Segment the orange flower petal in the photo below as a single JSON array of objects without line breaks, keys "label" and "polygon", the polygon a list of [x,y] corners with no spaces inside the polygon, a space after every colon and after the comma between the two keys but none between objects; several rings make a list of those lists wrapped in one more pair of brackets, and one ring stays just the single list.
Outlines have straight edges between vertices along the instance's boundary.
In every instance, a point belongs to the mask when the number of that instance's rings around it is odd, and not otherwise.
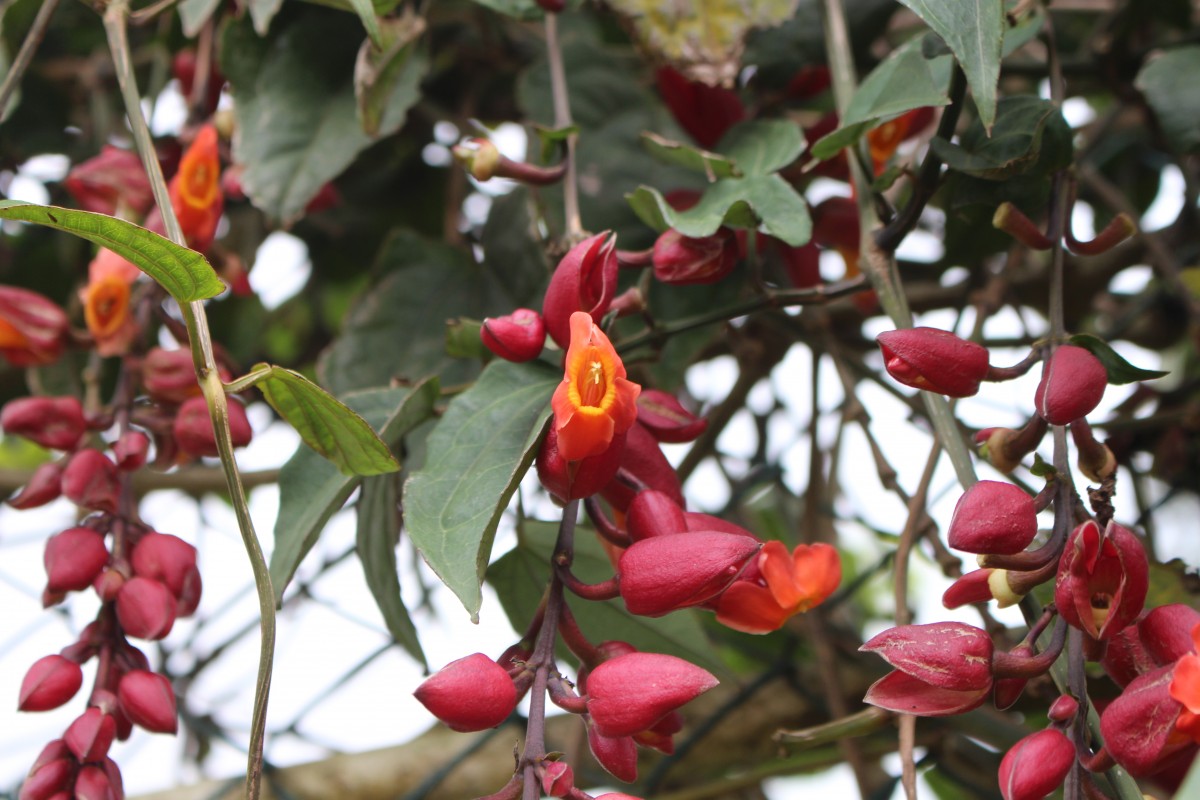
[{"label": "orange flower petal", "polygon": [[559,453],[565,460],[574,461],[603,453],[611,444],[615,435],[628,431],[637,417],[636,399],[641,387],[627,380],[624,366],[608,338],[595,324],[586,312],[574,312],[570,319],[571,340],[565,360],[565,374],[552,399]]},{"label": "orange flower petal", "polygon": [[1193,654],[1182,656],[1176,664],[1172,681],[1169,688],[1171,697],[1185,706],[1189,712],[1200,715],[1200,655]]},{"label": "orange flower petal", "polygon": [[799,605],[803,598],[794,582],[794,564],[786,547],[781,541],[773,540],[764,544],[759,556],[759,568],[766,583],[777,604],[784,608],[792,608]]},{"label": "orange flower petal", "polygon": [[781,607],[769,589],[748,581],[736,581],[723,592],[719,600],[716,617],[719,622],[735,630],[755,634],[763,634],[779,629],[792,614],[786,609]]},{"label": "orange flower petal", "polygon": [[116,277],[110,277],[88,284],[83,293],[85,321],[90,332],[97,339],[103,339],[111,336],[122,327],[129,315],[130,285],[126,282]]},{"label": "orange flower petal", "polygon": [[821,603],[836,590],[841,580],[841,562],[836,549],[829,544],[818,543],[811,545],[799,545],[793,553],[794,573],[794,581],[800,595],[804,598],[800,610],[805,611]]},{"label": "orange flower petal", "polygon": [[28,340],[15,326],[3,319],[0,319],[0,348],[15,348],[24,347],[28,344]]}]

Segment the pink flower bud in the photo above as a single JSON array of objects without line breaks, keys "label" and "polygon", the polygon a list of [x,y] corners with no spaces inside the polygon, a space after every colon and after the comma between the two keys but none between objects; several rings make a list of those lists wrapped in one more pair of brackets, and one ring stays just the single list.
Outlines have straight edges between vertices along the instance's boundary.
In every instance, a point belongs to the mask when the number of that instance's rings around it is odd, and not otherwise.
[{"label": "pink flower bud", "polygon": [[593,669],[587,680],[588,711],[599,733],[609,737],[629,736],[649,728],[664,716],[717,685],[717,679],[705,670],[677,657],[659,654],[634,652],[604,661]]},{"label": "pink flower bud", "polygon": [[[1004,710],[1015,704],[1023,692],[1029,679],[1024,677],[1001,678],[994,682],[993,703],[997,709]],[[1009,654],[1016,657],[1030,658],[1034,656],[1033,648],[1026,644],[1020,644],[1013,648]]]},{"label": "pink flower bud", "polygon": [[730,229],[722,227],[713,235],[702,237],[689,237],[672,228],[662,233],[654,244],[653,259],[655,277],[663,283],[681,285],[714,283],[726,277],[736,266],[738,259],[738,249],[737,240]]},{"label": "pink flower bud", "polygon": [[51,502],[61,496],[61,479],[64,467],[58,462],[46,462],[36,468],[28,482],[12,497],[7,501],[10,506],[19,510],[23,510],[42,506]]},{"label": "pink flower bud", "polygon": [[123,782],[120,770],[118,764],[110,757],[106,757],[101,764],[103,770],[108,779],[113,795],[113,800],[124,800]]},{"label": "pink flower bud", "polygon": [[1004,800],[1041,800],[1061,785],[1075,761],[1075,748],[1059,729],[1050,728],[1028,735],[1016,743],[1005,755],[1001,762],[999,770],[999,787]]},{"label": "pink flower bud", "polygon": [[546,762],[543,767],[542,784],[543,793],[551,797],[560,798],[566,798],[574,788],[574,773],[570,765],[563,761]]},{"label": "pink flower bud", "polygon": [[149,438],[140,431],[130,430],[121,435],[113,447],[113,451],[118,469],[129,472],[139,469],[146,463],[149,446]]},{"label": "pink flower bud", "polygon": [[85,448],[75,453],[70,459],[63,473],[61,484],[63,494],[74,503],[86,509],[115,513],[117,509],[117,500],[119,489],[115,465],[100,451],[90,448]]},{"label": "pink flower bud", "polygon": [[95,707],[90,707],[69,726],[64,734],[64,741],[79,762],[99,761],[105,757],[116,735],[116,723],[112,716]]},{"label": "pink flower bud", "polygon": [[563,257],[552,276],[544,299],[542,312],[546,330],[554,341],[565,350],[570,345],[570,316],[577,311],[586,311],[598,325],[611,303],[616,289],[618,264],[615,253],[615,237],[608,231],[593,236],[577,244]]},{"label": "pink flower bud", "polygon": [[44,553],[44,564],[47,574],[47,589],[53,593],[84,590],[88,587],[108,562],[109,555],[103,535],[89,528],[78,527],[65,530],[53,536],[47,541]]},{"label": "pink flower bud", "polygon": [[860,651],[876,653],[897,669],[933,686],[960,691],[972,690],[991,687],[991,665],[993,644],[990,636],[981,629],[958,622],[940,622],[928,624],[899,626],[877,635],[860,647]]},{"label": "pink flower bud", "polygon": [[1060,695],[1051,705],[1048,713],[1048,717],[1051,721],[1063,723],[1067,722],[1075,717],[1079,709],[1079,703],[1075,698],[1069,695]]},{"label": "pink flower bud", "polygon": [[[626,524],[630,537],[636,541],[662,535],[681,533],[688,530],[687,518],[683,509],[668,494],[651,489],[638,493],[630,504],[626,514]],[[739,535],[746,532],[739,530]]]},{"label": "pink flower bud", "polygon": [[529,361],[539,356],[543,349],[546,335],[545,325],[540,314],[530,309],[520,308],[506,316],[484,319],[480,333],[480,337],[484,345],[494,354],[509,361],[520,363]]},{"label": "pink flower bud", "polygon": [[988,351],[979,344],[965,340],[947,331],[926,327],[919,327],[885,332],[876,337],[884,357],[886,370],[895,379],[905,385],[954,397],[967,397],[977,393],[980,383],[989,371]]},{"label": "pink flower bud", "polygon": [[[18,795],[18,800],[49,800],[68,787],[75,766],[66,747],[59,739],[49,745],[31,769]],[[44,760],[46,752],[53,747],[62,754],[52,759]]]},{"label": "pink flower bud", "polygon": [[60,707],[74,697],[82,684],[83,675],[79,665],[59,655],[48,655],[37,660],[27,672],[20,687],[18,707],[19,711],[45,711]]},{"label": "pink flower bud", "polygon": [[536,468],[538,477],[542,484],[555,498],[564,503],[573,499],[583,499],[597,493],[611,482],[620,467],[625,448],[626,434],[615,434],[608,448],[599,454],[572,461],[564,459],[558,449],[558,434],[555,426],[551,424],[536,457]]},{"label": "pink flower bud", "polygon": [[707,419],[697,416],[686,410],[675,396],[660,390],[643,388],[637,400],[638,412],[638,420],[658,442],[681,443],[693,441],[704,432],[708,424]]},{"label": "pink flower bud", "polygon": [[1014,554],[1025,550],[1037,533],[1037,512],[1033,499],[1025,491],[1014,485],[1006,482],[984,480],[975,484],[960,497],[953,514],[948,533],[948,543],[953,548],[974,554]]},{"label": "pink flower bud", "polygon": [[1101,715],[1101,731],[1108,751],[1118,763],[1136,777],[1152,774],[1165,765],[1171,756],[1191,744],[1190,739],[1176,735],[1175,723],[1184,707],[1170,696],[1169,689],[1175,669],[1173,663],[1142,675],[1126,686],[1123,692],[1105,708]]},{"label": "pink flower bud", "polygon": [[102,766],[87,764],[81,768],[75,780],[74,795],[74,800],[120,800],[114,789],[107,773]]},{"label": "pink flower bud", "polygon": [[597,762],[607,771],[622,782],[631,783],[637,779],[638,765],[637,745],[631,736],[612,737],[601,734],[593,724],[588,724],[587,728],[589,747]]},{"label": "pink flower bud", "polygon": [[657,441],[644,425],[635,422],[626,435],[626,442],[621,464],[622,472],[636,482],[636,487],[618,478],[609,482],[600,493],[618,510],[625,511],[638,491],[643,488],[660,490],[677,501],[682,507],[685,503],[678,475],[663,453]]},{"label": "pink flower bud", "polygon": [[156,347],[148,351],[142,363],[142,383],[146,390],[154,399],[171,403],[181,403],[188,398],[200,396],[201,392],[190,351],[183,349],[168,350]]},{"label": "pink flower bud", "polygon": [[124,583],[117,596],[116,607],[118,620],[128,636],[149,640],[158,640],[169,634],[177,614],[176,601],[166,586],[159,581],[142,577],[135,577]]},{"label": "pink flower bud", "polygon": [[63,350],[70,321],[63,309],[42,295],[28,290],[9,286],[0,286],[0,354],[15,366],[27,366],[47,364],[57,361]]},{"label": "pink flower bud", "polygon": [[[211,419],[206,401],[203,397],[193,397],[183,402],[177,413],[173,429],[174,435],[179,447],[183,452],[196,457],[205,456],[214,457],[218,455]],[[247,446],[252,438],[252,430],[244,408],[240,402],[230,398],[227,403],[232,440],[235,447]]]},{"label": "pink flower bud", "polygon": [[151,732],[174,734],[177,730],[176,699],[169,680],[161,674],[144,670],[132,670],[121,677],[117,692],[120,709],[130,721]]},{"label": "pink flower bud", "polygon": [[200,573],[196,567],[186,573],[181,591],[176,598],[178,602],[177,609],[177,617],[182,618],[190,617],[197,610],[202,594],[202,581]]},{"label": "pink flower bud", "polygon": [[864,696],[864,702],[888,710],[920,716],[948,716],[967,712],[979,707],[987,698],[990,688],[967,690],[953,690],[936,687],[898,670],[890,673],[872,684]]},{"label": "pink flower bud", "polygon": [[82,405],[77,398],[69,396],[57,397],[30,397],[15,399],[6,404],[0,414],[0,425],[6,433],[26,438],[48,449],[71,450],[78,444],[86,429]]},{"label": "pink flower bud", "polygon": [[196,568],[196,548],[174,535],[152,532],[143,536],[134,547],[130,560],[135,575],[160,581],[177,597],[182,593],[190,573]]},{"label": "pink flower bud", "polygon": [[1100,662],[1106,673],[1118,686],[1125,687],[1139,676],[1153,670],[1162,665],[1147,648],[1140,633],[1142,623],[1128,626],[1108,639]]},{"label": "pink flower bud", "polygon": [[452,729],[461,732],[479,731],[498,726],[506,720],[516,706],[517,694],[512,680],[503,667],[481,653],[476,653],[451,662],[421,684],[414,693],[415,697],[436,717]]},{"label": "pink flower bud", "polygon": [[1106,370],[1097,357],[1084,348],[1070,345],[1062,345],[1055,349],[1053,355],[1044,363],[1042,377],[1035,394],[1035,405],[1038,412],[1047,422],[1056,425],[1067,425],[1077,419],[1084,417],[1096,408],[1103,396],[1108,380]]},{"label": "pink flower bud", "polygon": [[753,537],[732,535],[717,531],[703,531],[661,535],[635,542],[621,556],[619,561],[620,593],[630,613],[645,616],[660,616],[681,608],[697,605],[715,596],[727,587],[763,546]]},{"label": "pink flower bud", "polygon": [[1153,608],[1136,626],[1141,640],[1147,650],[1154,657],[1157,666],[1172,664],[1182,657],[1192,652],[1194,647],[1191,632],[1200,621],[1200,612],[1187,605],[1176,603]]},{"label": "pink flower bud", "polygon": [[153,197],[148,179],[138,155],[134,152],[105,144],[99,154],[74,166],[63,183],[82,209],[113,216],[122,208],[140,216],[148,211],[153,202]]},{"label": "pink flower bud", "polygon": [[101,571],[92,582],[93,589],[102,602],[108,603],[115,602],[121,589],[128,580],[127,576],[119,569],[108,568]]},{"label": "pink flower bud", "polygon": [[1130,531],[1112,521],[1102,534],[1097,522],[1089,520],[1075,529],[1069,537],[1060,560],[1055,585],[1055,602],[1062,619],[1096,639],[1106,639],[1133,622],[1142,611],[1148,588],[1148,564],[1142,544]]}]

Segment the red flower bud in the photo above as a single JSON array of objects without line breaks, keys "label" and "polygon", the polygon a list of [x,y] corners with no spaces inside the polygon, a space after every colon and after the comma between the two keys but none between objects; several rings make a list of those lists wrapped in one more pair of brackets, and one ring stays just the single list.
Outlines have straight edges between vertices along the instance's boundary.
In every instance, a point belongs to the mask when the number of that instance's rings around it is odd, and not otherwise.
[{"label": "red flower bud", "polygon": [[1048,712],[1048,717],[1051,721],[1063,723],[1067,722],[1075,717],[1079,709],[1079,703],[1075,698],[1069,695],[1060,695],[1052,704]]},{"label": "red flower bud", "polygon": [[74,789],[74,800],[120,800],[120,796],[112,785],[108,774],[102,766],[87,764],[80,769],[79,773],[76,777]]},{"label": "red flower bud", "polygon": [[144,433],[134,430],[129,430],[122,434],[118,440],[113,446],[113,451],[118,469],[125,471],[134,471],[141,468],[146,462],[149,445],[149,439]]},{"label": "red flower bud", "polygon": [[[668,494],[652,489],[638,493],[630,504],[626,514],[626,524],[630,537],[635,541],[662,535],[681,533],[688,530],[687,521],[684,510]],[[739,534],[746,533],[738,529]]]},{"label": "red flower bud", "polygon": [[608,448],[599,454],[572,461],[564,459],[558,449],[558,432],[552,424],[538,452],[536,463],[537,475],[542,484],[555,498],[564,503],[572,499],[582,499],[597,493],[611,482],[620,467],[625,447],[626,433],[615,434]]},{"label": "red flower bud", "polygon": [[887,371],[895,379],[905,385],[954,397],[967,397],[975,394],[988,371],[988,351],[979,344],[965,340],[949,332],[933,328],[919,327],[886,332],[876,337],[884,357]]},{"label": "red flower bud", "polygon": [[105,757],[116,734],[116,723],[112,716],[95,707],[90,707],[69,726],[64,734],[64,741],[79,762],[99,761]]},{"label": "red flower bud", "polygon": [[625,482],[619,477],[610,482],[602,491],[602,496],[618,510],[625,511],[638,491],[642,488],[659,490],[671,497],[682,507],[685,503],[678,475],[663,453],[657,441],[644,425],[635,422],[627,433],[624,453],[622,457],[621,471],[635,481],[635,486]]},{"label": "red flower bud", "polygon": [[1014,485],[1006,482],[984,480],[975,484],[960,497],[953,514],[948,533],[948,543],[953,548],[974,554],[1014,554],[1025,550],[1037,533],[1037,512],[1033,499],[1025,491]]},{"label": "red flower bud", "polygon": [[[67,788],[74,771],[75,766],[69,751],[61,740],[56,740],[48,745],[30,770],[18,796],[18,800],[49,800]],[[53,758],[46,758],[52,748],[55,754]]]},{"label": "red flower bud", "polygon": [[504,317],[487,318],[483,321],[480,336],[483,343],[492,353],[509,361],[520,363],[529,361],[539,356],[543,349],[546,335],[545,325],[540,314],[530,309],[521,308]]},{"label": "red flower bud", "polygon": [[697,416],[686,410],[675,396],[660,390],[644,388],[637,400],[638,414],[638,422],[646,428],[657,441],[671,443],[683,443],[693,441],[703,433],[708,424],[707,419]]},{"label": "red flower bud", "polygon": [[56,361],[62,352],[69,323],[66,313],[57,305],[41,294],[12,286],[0,286],[0,354],[15,366],[26,366],[48,364]]},{"label": "red flower bud", "polygon": [[745,117],[745,110],[738,95],[729,89],[691,80],[673,67],[666,66],[659,69],[656,74],[658,91],[677,122],[701,147],[708,148],[715,146],[730,128]]},{"label": "red flower bud", "polygon": [[145,670],[132,670],[121,677],[117,692],[120,710],[135,724],[152,732],[173,734],[177,731],[176,699],[169,680],[161,674]]},{"label": "red flower bud", "polygon": [[139,540],[133,550],[130,561],[135,575],[160,581],[177,597],[183,592],[190,574],[196,567],[196,548],[174,535],[150,532]]},{"label": "red flower bud", "polygon": [[[1029,679],[1024,677],[1001,678],[994,682],[993,703],[997,709],[1004,710],[1015,704],[1022,694]],[[1026,644],[1020,644],[1013,648],[1008,654],[1022,658],[1032,658],[1034,654],[1033,648]]]},{"label": "red flower bud", "polygon": [[1089,414],[1100,403],[1107,385],[1107,372],[1097,357],[1084,348],[1070,345],[1062,345],[1055,349],[1052,356],[1044,363],[1042,377],[1035,394],[1035,405],[1038,412],[1047,422],[1056,425],[1066,425]]},{"label": "red flower bud", "polygon": [[1169,688],[1173,678],[1174,664],[1158,668],[1132,681],[1117,698],[1110,703],[1101,714],[1101,730],[1107,750],[1117,762],[1136,777],[1152,774],[1165,765],[1168,758],[1192,743],[1189,738],[1176,735],[1176,720],[1184,709],[1182,705],[1171,697]]},{"label": "red flower bud", "polygon": [[576,311],[586,311],[595,323],[599,323],[611,304],[616,287],[618,264],[615,252],[615,237],[609,231],[591,237],[575,245],[561,260],[551,278],[543,303],[543,317],[547,332],[556,343],[565,350],[571,343],[570,317]]},{"label": "red flower bud", "polygon": [[993,570],[988,568],[968,572],[956,580],[945,592],[942,599],[944,607],[948,609],[954,609],[968,604],[988,602],[994,598],[989,583]]},{"label": "red flower bud", "polygon": [[482,653],[476,653],[451,662],[421,684],[413,695],[435,716],[452,729],[461,732],[473,732],[495,727],[504,722],[515,707],[518,699],[513,681],[503,668]]},{"label": "red flower bud", "polygon": [[156,347],[149,350],[142,362],[142,383],[146,390],[154,399],[174,403],[181,403],[188,398],[199,396],[201,392],[197,379],[190,351],[183,349],[168,350]]},{"label": "red flower bud", "polygon": [[77,527],[65,530],[51,537],[46,544],[43,561],[47,574],[47,589],[53,593],[84,590],[88,587],[108,562],[109,555],[103,535],[89,528]]},{"label": "red flower bud", "polygon": [[74,166],[64,180],[64,184],[81,209],[113,216],[123,209],[140,216],[148,211],[154,200],[149,181],[138,155],[134,152],[105,144],[99,154]]},{"label": "red flower bud", "polygon": [[999,770],[999,787],[1004,800],[1041,800],[1061,785],[1074,763],[1076,755],[1074,746],[1060,730],[1051,728],[1028,735],[1016,743],[1005,755],[1001,762]]},{"label": "red flower bud", "polygon": [[1095,521],[1089,520],[1075,529],[1069,537],[1059,563],[1055,587],[1055,602],[1062,618],[1074,627],[1081,629],[1094,639],[1106,639],[1133,622],[1142,611],[1148,588],[1148,564],[1142,544],[1130,531],[1111,521],[1103,534]]},{"label": "red flower bud", "polygon": [[1126,686],[1139,676],[1163,665],[1151,653],[1144,644],[1140,624],[1128,626],[1108,639],[1100,663],[1110,678],[1121,687]]},{"label": "red flower bud", "polygon": [[26,673],[20,688],[18,706],[19,711],[45,711],[59,707],[73,698],[81,686],[83,677],[80,666],[60,655],[48,655],[37,660]]},{"label": "red flower bud", "polygon": [[543,767],[542,782],[543,793],[551,797],[566,798],[574,788],[574,773],[569,764],[563,761],[546,762]]},{"label": "red flower bud", "polygon": [[48,449],[69,450],[74,448],[86,431],[82,405],[76,397],[65,396],[61,397],[29,397],[13,400],[6,404],[0,414],[0,425],[6,433],[24,437]]},{"label": "red flower bud", "polygon": [[592,670],[587,681],[588,710],[597,729],[603,735],[612,737],[629,736],[649,728],[667,714],[717,685],[717,679],[705,670],[679,658],[667,655],[637,652],[619,656],[603,662]]},{"label": "red flower bud", "polygon": [[638,767],[637,745],[631,736],[612,737],[601,734],[589,720],[587,731],[590,750],[600,765],[613,776],[626,783],[632,783],[637,779]]},{"label": "red flower bud", "polygon": [[732,535],[716,531],[704,531],[661,535],[635,542],[621,556],[619,561],[620,593],[630,613],[645,616],[660,616],[681,608],[697,605],[715,596],[728,586],[758,552],[762,544],[752,537]]},{"label": "red flower bud", "polygon": [[[203,397],[194,397],[185,401],[179,408],[173,428],[174,435],[180,450],[194,457],[207,456],[214,457],[218,455],[211,419],[206,401]],[[253,433],[244,408],[240,402],[230,398],[227,403],[230,430],[234,447],[246,446],[252,439]]]},{"label": "red flower bud", "polygon": [[963,691],[990,687],[992,681],[991,668],[993,644],[990,636],[981,629],[959,622],[941,622],[928,624],[899,626],[877,635],[860,647],[861,652],[875,652],[897,669],[931,685],[941,688]]},{"label": "red flower bud", "polygon": [[58,462],[46,462],[36,468],[28,482],[12,497],[7,502],[11,507],[21,510],[39,507],[53,501],[61,495],[61,481],[63,470],[62,464]]},{"label": "red flower bud", "polygon": [[1200,612],[1186,605],[1176,603],[1157,607],[1151,610],[1137,625],[1137,631],[1144,646],[1157,662],[1156,666],[1172,664],[1182,657],[1192,652],[1194,647],[1191,632],[1200,622]]},{"label": "red flower bud", "polygon": [[163,638],[170,632],[177,614],[176,600],[165,585],[159,581],[142,577],[133,577],[121,587],[116,600],[117,617],[126,634],[135,638],[154,640]]},{"label": "red flower bud", "polygon": [[119,489],[115,465],[100,451],[87,447],[75,453],[70,459],[63,473],[61,484],[63,494],[74,503],[86,509],[115,513],[117,509],[117,500]]},{"label": "red flower bud", "polygon": [[738,242],[730,229],[722,227],[714,234],[703,237],[688,237],[672,228],[662,233],[655,242],[653,260],[655,278],[666,284],[685,285],[714,283],[726,277],[736,266],[738,259]]}]

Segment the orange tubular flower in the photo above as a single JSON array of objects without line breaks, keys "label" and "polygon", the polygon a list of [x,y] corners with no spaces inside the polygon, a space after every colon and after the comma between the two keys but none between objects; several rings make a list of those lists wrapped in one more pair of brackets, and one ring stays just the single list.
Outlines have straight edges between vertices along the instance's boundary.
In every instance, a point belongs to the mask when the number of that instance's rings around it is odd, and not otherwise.
[{"label": "orange tubular flower", "polygon": [[612,444],[614,437],[629,430],[637,418],[636,398],[640,392],[640,386],[627,380],[624,366],[608,338],[587,312],[576,311],[570,317],[570,342],[565,361],[565,377],[551,398],[559,454],[569,462],[601,454]]},{"label": "orange tubular flower", "polygon": [[136,323],[132,316],[130,304],[132,284],[140,273],[137,267],[112,251],[101,248],[89,266],[89,282],[81,292],[85,322],[96,344],[97,350],[102,356],[118,355],[124,353],[137,333]]},{"label": "orange tubular flower", "polygon": [[1184,655],[1177,660],[1169,690],[1172,698],[1181,703],[1184,707],[1176,721],[1176,729],[1200,743],[1200,623],[1191,630],[1194,652]]},{"label": "orange tubular flower", "polygon": [[866,136],[876,176],[882,174],[884,168],[901,143],[919,132],[930,123],[934,110],[928,106],[911,110],[869,131]]},{"label": "orange tubular flower", "polygon": [[819,605],[837,588],[841,579],[841,566],[837,550],[829,544],[798,545],[791,555],[780,541],[770,541],[765,544],[759,554],[757,563],[761,578],[735,581],[721,596],[717,608],[717,620],[733,629],[749,633],[767,633],[778,629],[791,617]]},{"label": "orange tubular flower", "polygon": [[223,209],[224,199],[220,187],[220,164],[217,145],[218,135],[215,126],[210,124],[202,127],[181,160],[178,172],[172,179],[169,186],[171,202],[189,246],[197,250],[205,250],[212,242]]}]

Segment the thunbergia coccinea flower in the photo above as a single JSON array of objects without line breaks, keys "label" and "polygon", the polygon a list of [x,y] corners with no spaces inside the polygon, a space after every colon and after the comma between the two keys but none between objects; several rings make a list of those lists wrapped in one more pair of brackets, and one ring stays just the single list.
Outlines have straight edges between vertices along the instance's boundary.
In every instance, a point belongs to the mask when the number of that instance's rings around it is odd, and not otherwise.
[{"label": "thunbergia coccinea flower", "polygon": [[641,387],[626,379],[626,370],[609,339],[586,312],[574,312],[570,319],[570,345],[566,354],[564,379],[557,388],[551,400],[559,454],[569,462],[603,453],[612,444],[614,437],[629,430],[637,418],[636,400]]},{"label": "thunbergia coccinea flower", "polygon": [[1171,697],[1182,705],[1183,709],[1176,721],[1176,729],[1200,743],[1200,623],[1191,630],[1191,637],[1193,645],[1193,652],[1184,655],[1176,662],[1169,690]]},{"label": "thunbergia coccinea flower", "polygon": [[1069,537],[1059,564],[1055,589],[1055,600],[1059,613],[1065,621],[1097,640],[1107,639],[1135,621],[1143,609],[1148,587],[1148,568],[1144,547],[1134,534],[1122,526],[1111,521],[1103,531],[1095,521],[1089,520],[1076,528]]},{"label": "thunbergia coccinea flower", "polygon": [[221,171],[218,150],[218,135],[214,125],[205,125],[199,131],[181,160],[179,169],[169,184],[171,203],[189,246],[198,251],[206,250],[212,242],[224,207],[224,199],[220,184]]},{"label": "thunbergia coccinea flower", "polygon": [[791,554],[782,542],[770,541],[764,545],[757,558],[758,576],[736,581],[721,595],[717,608],[718,621],[734,629],[749,633],[765,633],[779,629],[793,615],[807,611],[823,602],[840,585],[841,567],[837,550],[828,544],[798,545]]}]

